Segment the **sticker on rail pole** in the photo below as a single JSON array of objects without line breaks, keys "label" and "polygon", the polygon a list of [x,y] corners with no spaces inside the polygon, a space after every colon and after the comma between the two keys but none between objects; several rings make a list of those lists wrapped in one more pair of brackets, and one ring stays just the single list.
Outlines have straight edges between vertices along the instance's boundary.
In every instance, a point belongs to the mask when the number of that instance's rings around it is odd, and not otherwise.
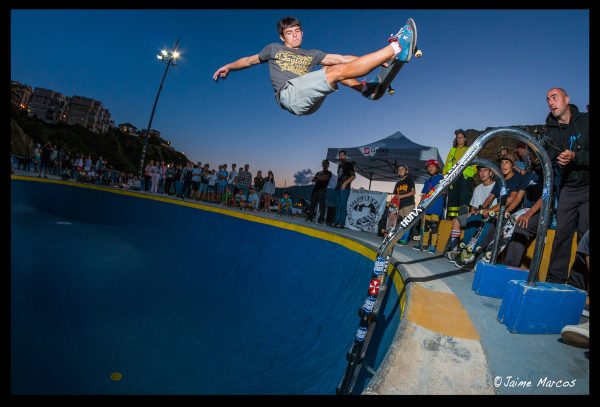
[{"label": "sticker on rail pole", "polygon": [[367,332],[367,328],[363,326],[359,326],[356,333],[356,341],[361,342],[363,342],[365,339]]},{"label": "sticker on rail pole", "polygon": [[369,290],[369,295],[376,296],[379,292],[381,282],[377,279],[372,279],[370,283]]},{"label": "sticker on rail pole", "polygon": [[381,257],[377,257],[376,261],[375,262],[373,273],[377,276],[381,275],[385,270],[386,261],[385,258]]}]

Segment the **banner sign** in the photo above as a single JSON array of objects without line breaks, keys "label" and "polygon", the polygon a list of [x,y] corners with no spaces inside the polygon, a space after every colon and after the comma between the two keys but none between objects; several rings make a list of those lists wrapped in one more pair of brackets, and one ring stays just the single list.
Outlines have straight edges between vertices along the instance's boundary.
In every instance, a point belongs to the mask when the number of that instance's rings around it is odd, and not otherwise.
[{"label": "banner sign", "polygon": [[352,230],[367,231],[376,234],[378,233],[378,224],[384,212],[388,194],[383,192],[360,190],[356,190],[352,189],[347,203],[347,215],[345,227]]}]

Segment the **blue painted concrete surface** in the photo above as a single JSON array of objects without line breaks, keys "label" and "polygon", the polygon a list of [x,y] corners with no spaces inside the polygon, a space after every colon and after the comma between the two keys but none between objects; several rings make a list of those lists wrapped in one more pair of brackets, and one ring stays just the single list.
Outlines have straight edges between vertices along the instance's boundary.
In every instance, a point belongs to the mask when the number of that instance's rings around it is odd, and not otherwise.
[{"label": "blue painted concrete surface", "polygon": [[[12,394],[334,394],[346,366],[345,355],[351,345],[358,322],[357,310],[366,295],[373,265],[370,259],[335,243],[280,228],[179,205],[65,185],[13,180],[11,186],[11,388]],[[373,343],[372,365],[378,366],[390,344],[399,322],[398,294],[393,286]],[[356,391],[361,391],[367,380],[364,373]],[[122,380],[110,380],[113,372],[122,373]]]},{"label": "blue painted concrete surface", "polygon": [[510,332],[525,334],[559,334],[564,326],[578,324],[586,301],[587,292],[568,285],[540,282],[533,286],[529,285],[524,281],[518,281],[512,280],[508,285],[497,319],[504,324]]},{"label": "blue painted concrete surface", "polygon": [[496,298],[502,298],[507,290],[510,280],[527,280],[529,272],[519,268],[507,266],[500,264],[492,264],[481,262],[476,264],[472,288],[475,293],[479,295]]}]

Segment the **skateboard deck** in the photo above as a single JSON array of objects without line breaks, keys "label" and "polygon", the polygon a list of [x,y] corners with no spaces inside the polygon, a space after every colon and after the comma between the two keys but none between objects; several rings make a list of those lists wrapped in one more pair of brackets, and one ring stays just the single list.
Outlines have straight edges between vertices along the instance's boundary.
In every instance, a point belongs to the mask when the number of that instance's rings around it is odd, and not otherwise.
[{"label": "skateboard deck", "polygon": [[[391,83],[406,63],[400,61],[393,57],[388,63],[388,67],[382,67],[379,72],[376,78],[370,82],[371,87],[375,86],[375,91],[365,96],[368,98],[374,100],[378,100],[387,92],[392,96],[396,91],[391,87]],[[412,18],[409,18],[406,24],[410,26],[413,33],[414,40],[413,45],[413,56],[418,58],[422,56],[422,52],[417,47],[417,29],[416,24]]]}]

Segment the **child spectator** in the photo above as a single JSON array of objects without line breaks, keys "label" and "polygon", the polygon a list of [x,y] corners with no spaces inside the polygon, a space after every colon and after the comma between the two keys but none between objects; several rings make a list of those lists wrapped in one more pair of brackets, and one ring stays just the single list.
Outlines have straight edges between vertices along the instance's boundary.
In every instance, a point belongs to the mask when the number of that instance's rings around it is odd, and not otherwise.
[{"label": "child spectator", "polygon": [[[444,255],[452,262],[456,260],[460,252],[459,247],[461,229],[467,229],[474,232],[470,234],[466,232],[464,242],[469,242],[471,236],[481,226],[483,218],[478,212],[482,208],[484,203],[491,192],[495,185],[493,178],[493,174],[489,168],[479,165],[477,170],[479,178],[481,182],[474,190],[470,203],[470,209],[469,213],[452,218],[452,226],[451,233],[447,248],[449,249]],[[489,205],[495,205],[497,200],[493,200]]]},{"label": "child spectator", "polygon": [[266,178],[264,178],[264,182],[263,187],[261,193],[263,195],[264,203],[264,209],[267,213],[270,209],[271,198],[275,191],[275,184],[273,171],[269,170]]},{"label": "child spectator", "polygon": [[208,176],[208,194],[207,200],[210,202],[215,202],[216,185],[218,178],[218,176],[214,168],[213,170],[210,170],[210,174]]},{"label": "child spectator", "polygon": [[237,193],[235,194],[234,199],[234,207],[238,207],[242,209],[244,209],[246,202],[246,195],[245,195],[243,190],[239,189]]},{"label": "child spectator", "polygon": [[222,203],[223,201],[222,197],[225,193],[227,189],[227,181],[229,173],[228,174],[227,168],[227,164],[223,164],[220,168],[218,175],[219,181],[218,179],[217,186],[217,195],[216,199],[217,201]]},{"label": "child spectator", "polygon": [[290,197],[289,198],[289,194],[286,190],[286,192],[284,192],[283,197],[279,200],[278,205],[278,213],[281,217],[281,215],[292,217],[292,201]]},{"label": "child spectator", "polygon": [[[423,240],[417,245],[412,248],[416,250],[428,250],[428,253],[435,254],[436,250],[440,221],[443,211],[443,197],[440,195],[426,211],[424,217]],[[434,192],[435,186],[444,178],[440,173],[440,167],[438,161],[431,159],[426,162],[426,168],[430,177],[424,184],[421,197],[421,202]]]},{"label": "child spectator", "polygon": [[227,187],[221,196],[221,204],[225,206],[233,206],[232,197],[232,193]]},{"label": "child spectator", "polygon": [[259,204],[260,200],[258,195],[254,186],[250,186],[249,189],[249,194],[247,200],[247,208],[249,208],[254,211],[258,210],[259,208]]}]

